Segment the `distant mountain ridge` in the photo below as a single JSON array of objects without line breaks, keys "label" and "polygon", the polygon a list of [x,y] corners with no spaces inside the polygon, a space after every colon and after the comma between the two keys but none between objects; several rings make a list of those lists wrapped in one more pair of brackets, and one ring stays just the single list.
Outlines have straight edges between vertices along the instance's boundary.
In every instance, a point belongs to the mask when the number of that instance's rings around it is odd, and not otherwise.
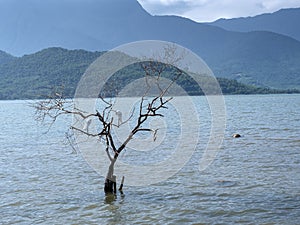
[{"label": "distant mountain ridge", "polygon": [[115,47],[119,44],[134,40],[130,34],[136,30],[137,26],[142,26],[139,22],[151,17],[141,6],[137,1],[133,0],[45,0],[41,1],[37,0],[11,0],[7,1],[0,1],[0,30],[1,36],[0,49],[11,54],[18,56],[25,54],[30,54],[49,47],[62,47],[70,49],[105,50]]},{"label": "distant mountain ridge", "polygon": [[8,1],[0,1],[0,49],[16,56],[33,53],[49,47],[62,47],[68,49],[84,49],[90,51],[104,51],[129,42],[143,40],[163,40],[177,43],[193,51],[205,60],[217,77],[233,78],[244,83],[283,89],[292,88],[300,88],[300,41],[283,35],[265,31],[245,32],[229,31],[213,25],[197,23],[188,19],[175,16],[152,16],[144,10],[136,0],[40,0],[10,0]]},{"label": "distant mountain ridge", "polygon": [[300,41],[300,31],[299,27],[300,15],[300,8],[292,8],[288,9],[282,9],[276,12],[264,14],[252,17],[245,17],[229,19],[220,19],[214,22],[208,24],[220,27],[227,30],[234,31],[244,32],[257,31],[268,31],[288,36]]}]

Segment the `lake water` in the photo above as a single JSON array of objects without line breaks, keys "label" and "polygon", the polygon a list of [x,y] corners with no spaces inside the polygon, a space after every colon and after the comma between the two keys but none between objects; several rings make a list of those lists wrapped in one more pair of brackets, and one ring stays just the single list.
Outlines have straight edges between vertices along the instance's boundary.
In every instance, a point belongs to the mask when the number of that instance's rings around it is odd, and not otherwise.
[{"label": "lake water", "polygon": [[[190,161],[176,174],[167,180],[151,185],[139,187],[127,187],[125,177],[124,196],[119,195],[115,198],[105,196],[103,192],[104,177],[95,172],[86,162],[79,153],[74,152],[63,137],[68,122],[63,120],[53,126],[48,133],[44,134],[47,128],[36,123],[33,119],[33,109],[27,106],[27,101],[0,101],[1,130],[0,134],[0,224],[234,224],[299,224],[300,218],[300,95],[258,95],[254,96],[226,96],[226,129],[224,142],[212,164],[203,171],[198,171],[199,163],[206,141],[205,136],[200,142]],[[199,112],[208,112],[204,97],[194,97],[199,104]],[[209,120],[209,113],[203,113],[201,120],[203,121],[203,132],[209,132],[205,119]],[[231,137],[233,133],[240,133],[242,138],[235,139]],[[124,154],[130,154],[128,149]]]}]

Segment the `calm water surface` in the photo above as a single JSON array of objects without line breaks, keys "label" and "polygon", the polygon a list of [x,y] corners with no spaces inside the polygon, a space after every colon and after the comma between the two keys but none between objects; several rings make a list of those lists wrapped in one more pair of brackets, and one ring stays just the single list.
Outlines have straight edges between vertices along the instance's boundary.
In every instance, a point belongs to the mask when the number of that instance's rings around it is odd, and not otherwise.
[{"label": "calm water surface", "polygon": [[[144,187],[128,187],[124,187],[125,196],[118,195],[116,199],[105,196],[102,190],[104,178],[96,173],[82,158],[79,153],[74,153],[66,143],[64,136],[67,121],[60,121],[46,134],[42,134],[48,128],[39,126],[33,119],[33,110],[27,106],[27,101],[0,101],[1,130],[0,134],[0,224],[233,224],[299,224],[300,218],[300,95],[260,95],[256,96],[226,96],[227,124],[224,142],[214,162],[204,171],[200,172],[197,167],[206,142],[205,136],[200,142],[192,158],[184,168],[174,176],[161,183]],[[204,97],[194,97],[198,104],[204,133],[209,133],[209,112]],[[242,133],[242,138],[234,139],[230,136],[234,133]]]}]

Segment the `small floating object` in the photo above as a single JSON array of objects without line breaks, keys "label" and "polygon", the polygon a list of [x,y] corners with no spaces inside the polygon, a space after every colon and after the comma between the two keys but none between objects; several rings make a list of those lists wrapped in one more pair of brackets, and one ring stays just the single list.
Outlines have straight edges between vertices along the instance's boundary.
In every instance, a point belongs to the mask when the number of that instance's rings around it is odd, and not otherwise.
[{"label": "small floating object", "polygon": [[240,138],[241,136],[242,135],[235,133],[237,134],[233,134],[232,137],[235,138]]}]

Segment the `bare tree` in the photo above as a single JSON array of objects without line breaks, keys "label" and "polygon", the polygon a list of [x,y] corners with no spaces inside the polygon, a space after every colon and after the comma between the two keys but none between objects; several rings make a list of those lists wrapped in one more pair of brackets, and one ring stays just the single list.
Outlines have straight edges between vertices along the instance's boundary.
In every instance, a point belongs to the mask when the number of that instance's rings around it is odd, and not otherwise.
[{"label": "bare tree", "polygon": [[[174,67],[170,64],[166,64],[153,61],[147,61],[140,63],[144,76],[145,88],[143,88],[144,92],[140,99],[138,108],[127,118],[123,122],[122,113],[113,109],[113,103],[110,99],[99,96],[100,99],[104,106],[101,111],[96,110],[94,113],[87,113],[75,107],[72,100],[65,99],[61,89],[55,89],[53,93],[46,100],[42,100],[35,103],[34,107],[36,110],[36,119],[43,122],[48,118],[53,123],[60,117],[64,115],[73,115],[85,122],[83,127],[73,125],[70,127],[73,132],[78,132],[89,137],[93,137],[97,138],[105,145],[105,149],[110,162],[104,185],[104,189],[105,193],[116,193],[116,177],[114,174],[114,166],[119,156],[133,137],[138,133],[143,132],[152,132],[154,141],[156,138],[157,130],[154,130],[147,126],[145,122],[152,117],[163,117],[162,109],[166,109],[168,103],[173,99],[170,96],[171,88],[176,81],[183,73],[182,71]],[[134,120],[134,125],[125,139],[121,144],[116,142],[113,132],[113,128],[117,128],[128,122]],[[163,72],[169,68],[173,68],[173,79],[166,79],[162,77]],[[94,119],[98,124],[101,129],[96,132],[93,130],[89,129],[92,119]],[[122,191],[124,176],[123,178],[119,190]],[[134,113],[138,114],[134,118]]]}]

